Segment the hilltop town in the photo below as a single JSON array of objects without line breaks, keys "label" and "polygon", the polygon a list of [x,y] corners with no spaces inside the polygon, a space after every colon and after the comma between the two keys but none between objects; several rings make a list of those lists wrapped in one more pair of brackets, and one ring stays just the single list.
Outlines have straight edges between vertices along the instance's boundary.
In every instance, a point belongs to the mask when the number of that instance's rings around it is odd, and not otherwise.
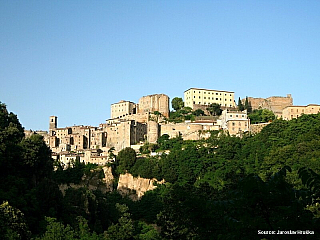
[{"label": "hilltop town", "polygon": [[[171,138],[180,136],[185,140],[198,140],[210,137],[210,131],[218,130],[222,130],[234,136],[240,136],[245,133],[250,133],[254,134],[260,131],[268,123],[251,124],[248,115],[247,110],[240,111],[238,108],[234,98],[234,92],[196,88],[190,88],[184,92],[184,108],[194,110],[200,109],[207,116],[198,116],[197,118],[183,121],[178,123],[169,121],[170,113],[170,98],[164,94],[155,94],[141,97],[138,103],[122,100],[117,103],[111,104],[111,118],[102,123],[98,126],[74,126],[58,128],[58,116],[50,116],[49,121],[49,131],[25,131],[26,136],[33,134],[39,134],[43,136],[46,143],[52,151],[53,158],[58,159],[65,165],[79,158],[81,162],[103,165],[109,161],[110,151],[118,152],[126,147],[130,147],[138,151],[141,146],[145,143],[156,143],[159,137],[166,134]],[[277,118],[288,120],[299,117],[303,114],[314,114],[320,112],[320,105],[311,104],[307,106],[294,106],[291,93],[284,97],[278,96],[273,96],[265,99],[248,97],[252,110],[259,109],[267,109],[273,112]],[[212,104],[218,104],[221,108],[221,115],[215,116],[208,111],[208,107]],[[245,102],[244,98],[241,102]]]}]

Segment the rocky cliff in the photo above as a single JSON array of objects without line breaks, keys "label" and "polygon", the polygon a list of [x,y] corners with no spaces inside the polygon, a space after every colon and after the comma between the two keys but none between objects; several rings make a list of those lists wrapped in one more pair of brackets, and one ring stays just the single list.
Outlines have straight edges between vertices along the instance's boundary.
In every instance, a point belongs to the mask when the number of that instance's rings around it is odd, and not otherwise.
[{"label": "rocky cliff", "polygon": [[95,191],[93,190],[98,190],[104,193],[113,191],[114,179],[114,177],[112,173],[111,167],[103,167],[102,170],[104,174],[104,178],[100,178],[99,175],[99,171],[94,170],[90,176],[85,174],[82,178],[81,182],[78,184],[71,183],[69,184],[60,184],[59,188],[63,195],[65,194],[66,190],[70,188],[74,188],[76,189],[84,187],[89,189],[90,190]]},{"label": "rocky cliff", "polygon": [[[103,167],[102,169],[104,174],[104,178],[99,177],[99,171],[93,170],[91,175],[83,175],[81,182],[78,184],[71,183],[69,184],[61,184],[59,187],[64,196],[66,191],[70,188],[78,189],[83,187],[93,191],[98,190],[103,193],[110,192],[114,190],[114,178],[111,167]],[[116,190],[123,196],[129,196],[133,200],[138,200],[148,191],[152,190],[156,188],[155,183],[161,184],[165,181],[158,181],[155,179],[147,179],[139,177],[134,177],[128,173],[125,174],[121,174],[119,177],[118,185]]]},{"label": "rocky cliff", "polygon": [[155,183],[159,183],[160,184],[164,182],[162,179],[162,181],[158,181],[155,179],[147,179],[139,177],[133,177],[131,174],[127,173],[125,174],[121,174],[119,178],[117,190],[122,196],[127,195],[133,200],[137,200],[141,198],[145,193],[146,192],[152,190],[156,188]]}]

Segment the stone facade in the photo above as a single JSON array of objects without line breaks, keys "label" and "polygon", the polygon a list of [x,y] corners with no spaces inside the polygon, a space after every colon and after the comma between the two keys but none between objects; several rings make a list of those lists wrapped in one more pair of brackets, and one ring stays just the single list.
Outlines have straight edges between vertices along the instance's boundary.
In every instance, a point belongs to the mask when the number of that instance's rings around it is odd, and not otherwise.
[{"label": "stone facade", "polygon": [[[273,111],[275,115],[279,118],[283,117],[282,116],[282,110],[287,107],[293,105],[293,99],[291,95],[292,94],[287,94],[287,96],[286,97],[278,96],[274,96],[266,98],[258,98],[248,97],[248,100],[251,104],[252,110],[263,108],[261,109],[267,109]],[[245,101],[245,99],[242,99],[243,104]]]},{"label": "stone facade", "polygon": [[124,117],[128,115],[136,114],[137,108],[137,104],[133,103],[133,102],[121,100],[117,103],[112,104],[111,107],[111,119],[115,118]]},{"label": "stone facade", "polygon": [[168,117],[169,117],[169,98],[167,95],[163,94],[152,94],[154,95],[142,96],[144,97],[140,98],[138,108],[138,113],[143,114],[148,113],[152,113],[156,111],[160,112],[163,116]]},{"label": "stone facade", "polygon": [[160,129],[161,136],[165,134],[169,135],[170,138],[174,138],[180,135],[185,140],[198,140],[209,137],[208,131],[215,130],[216,130],[216,128],[214,122],[202,121],[198,121],[200,122],[191,122],[177,123],[161,124],[160,127],[161,131]]},{"label": "stone facade", "polygon": [[221,118],[220,116],[221,121],[221,125],[222,129],[228,131],[230,135],[242,136],[241,135],[241,134],[249,131],[250,121],[250,120],[247,115],[247,111],[246,110],[242,111],[238,111],[225,109],[222,113]]},{"label": "stone facade", "polygon": [[147,126],[145,123],[141,123],[133,120],[115,119],[107,120],[106,124],[100,124],[100,127],[104,130],[102,131],[107,133],[106,146],[108,148],[114,147],[116,151],[120,151],[120,150],[145,140],[147,133]]},{"label": "stone facade", "polygon": [[195,105],[209,105],[213,103],[215,103],[219,104],[223,107],[235,107],[234,94],[234,92],[224,91],[214,90],[195,88],[190,88],[184,92],[184,102],[186,107],[191,107],[193,110],[195,107]]},{"label": "stone facade", "polygon": [[250,124],[250,133],[253,135],[257,134],[257,133],[261,132],[262,129],[271,123],[272,122],[268,122],[266,123]]},{"label": "stone facade", "polygon": [[147,141],[150,143],[156,143],[161,133],[160,132],[160,128],[158,123],[154,121],[149,121],[147,125]]},{"label": "stone facade", "polygon": [[283,108],[282,117],[285,120],[289,120],[300,117],[303,114],[316,114],[320,112],[320,105],[312,104],[310,104],[306,106],[289,106],[284,109]]}]

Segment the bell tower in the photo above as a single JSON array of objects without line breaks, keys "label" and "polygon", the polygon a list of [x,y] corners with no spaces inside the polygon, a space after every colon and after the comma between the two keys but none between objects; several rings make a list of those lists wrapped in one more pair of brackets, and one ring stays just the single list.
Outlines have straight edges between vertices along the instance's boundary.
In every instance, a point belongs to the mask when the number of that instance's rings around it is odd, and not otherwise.
[{"label": "bell tower", "polygon": [[57,116],[50,116],[49,123],[49,132],[51,132],[57,128]]}]

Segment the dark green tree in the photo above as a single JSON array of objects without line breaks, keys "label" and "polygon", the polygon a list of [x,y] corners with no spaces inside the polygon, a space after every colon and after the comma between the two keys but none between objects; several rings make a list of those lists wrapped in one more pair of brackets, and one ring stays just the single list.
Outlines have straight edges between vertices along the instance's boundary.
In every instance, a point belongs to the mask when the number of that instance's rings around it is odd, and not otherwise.
[{"label": "dark green tree", "polygon": [[134,165],[136,161],[136,154],[135,150],[129,147],[125,148],[118,152],[117,158],[116,158],[119,165],[117,170],[119,173],[123,173],[127,170],[129,171]]},{"label": "dark green tree", "polygon": [[239,111],[243,111],[245,109],[243,104],[240,98],[241,97],[239,97],[237,106]]},{"label": "dark green tree", "polygon": [[110,240],[120,240],[133,239],[134,233],[134,226],[132,218],[131,220],[131,215],[128,211],[129,209],[126,205],[118,204],[117,202],[116,206],[121,215],[122,216],[118,219],[118,223],[114,224],[108,228],[108,229],[104,234],[105,239]]},{"label": "dark green tree", "polygon": [[25,220],[24,215],[20,210],[13,207],[9,205],[8,201],[4,202],[0,205],[0,233],[1,239],[26,239],[30,238],[31,233],[28,228],[27,224]]},{"label": "dark green tree", "polygon": [[211,115],[216,116],[220,116],[222,112],[221,105],[216,103],[213,103],[212,105],[211,103],[207,109],[207,111],[209,111]]},{"label": "dark green tree", "polygon": [[197,109],[192,113],[196,116],[204,116],[205,115],[203,110],[201,109]]},{"label": "dark green tree", "polygon": [[266,109],[257,109],[247,116],[249,117],[252,124],[261,123],[270,122],[268,121],[273,121],[276,117],[274,113],[270,110]]},{"label": "dark green tree", "polygon": [[248,114],[252,112],[252,108],[251,103],[248,99],[248,97],[246,97],[244,107],[244,109],[246,109]]},{"label": "dark green tree", "polygon": [[32,134],[29,138],[25,138],[21,141],[20,146],[22,150],[22,154],[24,169],[27,176],[31,176],[33,185],[37,185],[40,180],[51,175],[53,170],[53,161],[51,157],[51,151],[49,147],[45,143],[42,136],[36,134]]},{"label": "dark green tree", "polygon": [[173,98],[171,102],[172,106],[173,109],[177,111],[178,110],[182,109],[184,107],[184,103],[182,98],[176,97],[174,98]]}]

